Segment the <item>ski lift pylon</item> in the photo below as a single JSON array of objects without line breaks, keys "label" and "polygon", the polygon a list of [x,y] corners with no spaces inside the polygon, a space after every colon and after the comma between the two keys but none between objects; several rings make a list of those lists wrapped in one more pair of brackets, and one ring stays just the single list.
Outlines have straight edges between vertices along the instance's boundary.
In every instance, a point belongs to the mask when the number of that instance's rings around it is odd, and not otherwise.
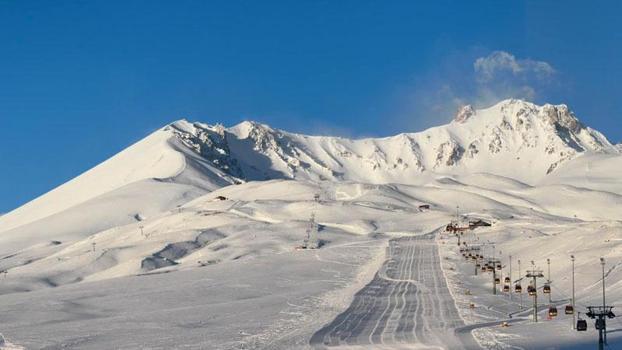
[{"label": "ski lift pylon", "polygon": [[596,319],[595,326],[596,329],[599,330],[604,329],[605,327],[605,323],[604,319],[598,318],[600,319]]}]

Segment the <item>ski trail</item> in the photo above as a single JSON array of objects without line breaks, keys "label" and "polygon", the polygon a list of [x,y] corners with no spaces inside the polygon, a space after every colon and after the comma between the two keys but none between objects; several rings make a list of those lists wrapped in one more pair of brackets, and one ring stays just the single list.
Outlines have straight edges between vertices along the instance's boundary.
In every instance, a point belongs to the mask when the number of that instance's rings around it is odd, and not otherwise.
[{"label": "ski trail", "polygon": [[387,259],[372,281],[357,293],[348,309],[336,317],[332,322],[316,332],[309,342],[313,348],[322,348],[345,345],[354,347],[397,348],[405,346],[420,349],[450,349],[471,348],[475,343],[470,334],[465,334],[464,328],[458,336],[457,331],[465,326],[460,318],[442,272],[439,251],[433,235],[428,234],[423,236],[412,236],[392,239],[387,250]]}]

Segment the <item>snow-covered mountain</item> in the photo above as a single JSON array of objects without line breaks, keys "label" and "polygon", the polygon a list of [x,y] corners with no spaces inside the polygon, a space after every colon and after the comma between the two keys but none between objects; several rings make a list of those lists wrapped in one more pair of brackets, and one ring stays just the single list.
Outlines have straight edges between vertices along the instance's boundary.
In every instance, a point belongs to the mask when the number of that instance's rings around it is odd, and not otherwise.
[{"label": "snow-covered mountain", "polygon": [[[601,133],[582,124],[566,105],[537,105],[519,100],[505,100],[489,108],[476,110],[469,106],[463,107],[451,123],[416,133],[406,133],[384,138],[348,139],[339,137],[311,136],[288,132],[250,121],[229,127],[180,120],[164,127],[82,175],[0,218],[0,232],[44,218],[124,187],[133,188],[142,196],[153,195],[161,188],[174,193],[159,200],[151,199],[150,203],[160,209],[180,205],[181,201],[168,199],[193,197],[227,185],[259,180],[282,179],[349,181],[380,184],[387,183],[420,184],[439,175],[486,173],[508,177],[531,185],[544,181],[561,165],[581,156],[594,155],[612,155],[617,163],[621,151],[619,145],[612,145]],[[133,201],[129,197],[121,195],[119,201]],[[109,209],[94,215],[110,215]],[[114,208],[122,208],[119,202],[115,200]],[[105,222],[123,223],[109,218]],[[78,226],[86,229],[82,220]]]},{"label": "snow-covered mountain", "polygon": [[484,172],[511,177],[525,182],[534,183],[551,173],[561,164],[582,154],[589,153],[619,154],[621,150],[612,144],[599,132],[583,125],[565,105],[549,105],[539,106],[520,100],[506,100],[486,109],[475,110],[470,106],[463,107],[451,123],[416,133],[407,133],[385,138],[351,140],[337,137],[310,136],[291,133],[253,122],[245,122],[230,128],[180,120],[167,127],[184,146],[192,150],[220,171],[219,175],[226,174],[241,181],[286,178],[325,180],[348,180],[377,183],[395,182],[411,183],[423,173],[437,173],[446,174]]}]

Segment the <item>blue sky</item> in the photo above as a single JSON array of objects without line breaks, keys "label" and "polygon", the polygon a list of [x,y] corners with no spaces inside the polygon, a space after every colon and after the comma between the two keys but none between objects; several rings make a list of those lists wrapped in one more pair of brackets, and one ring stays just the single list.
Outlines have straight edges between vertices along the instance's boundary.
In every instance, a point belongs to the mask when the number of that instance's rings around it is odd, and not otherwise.
[{"label": "blue sky", "polygon": [[459,103],[489,104],[503,97],[524,97],[536,102],[567,103],[585,123],[604,132],[613,142],[622,141],[622,78],[622,36],[619,25],[622,2],[524,1],[310,1],[0,1],[0,212],[8,211],[80,174],[170,121],[181,118],[230,125],[249,118],[291,131],[358,136],[384,136],[404,131],[415,131],[446,122]]}]

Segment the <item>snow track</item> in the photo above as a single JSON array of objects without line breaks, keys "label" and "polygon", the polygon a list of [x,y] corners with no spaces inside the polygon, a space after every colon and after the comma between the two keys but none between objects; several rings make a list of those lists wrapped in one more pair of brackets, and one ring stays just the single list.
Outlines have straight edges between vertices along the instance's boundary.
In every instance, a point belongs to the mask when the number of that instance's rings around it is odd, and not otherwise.
[{"label": "snow track", "polygon": [[329,324],[314,334],[310,341],[311,346],[318,349],[329,347],[367,347],[398,348],[407,347],[421,349],[474,349],[479,347],[470,334],[456,334],[456,329],[464,326],[442,274],[438,249],[432,234],[427,235],[397,238],[390,241],[387,260],[371,282],[356,294],[349,308]]}]

